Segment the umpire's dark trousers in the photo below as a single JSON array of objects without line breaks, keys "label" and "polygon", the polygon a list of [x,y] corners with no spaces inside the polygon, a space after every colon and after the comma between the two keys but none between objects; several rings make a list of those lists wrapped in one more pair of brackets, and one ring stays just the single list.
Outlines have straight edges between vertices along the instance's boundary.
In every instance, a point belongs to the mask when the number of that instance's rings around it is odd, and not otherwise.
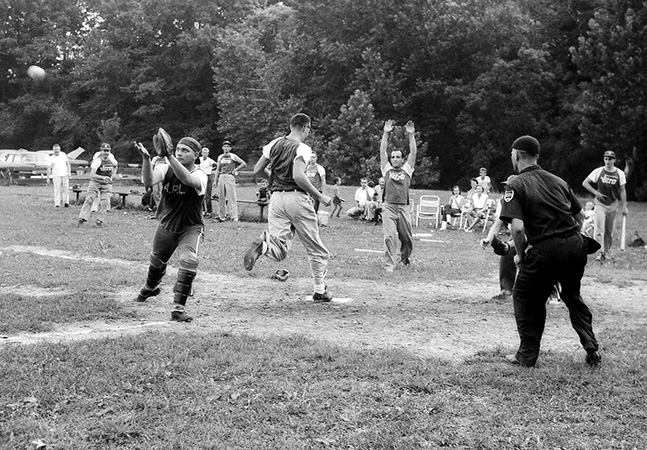
[{"label": "umpire's dark trousers", "polygon": [[579,232],[574,231],[562,237],[552,237],[541,240],[532,246],[521,265],[513,291],[514,312],[521,343],[516,356],[521,365],[534,366],[538,357],[546,318],[546,301],[556,281],[562,284],[562,300],[569,310],[571,324],[578,335],[582,345],[587,352],[598,350],[598,345],[592,326],[592,314],[580,296],[581,282],[587,260],[587,255],[583,247],[582,237]]}]

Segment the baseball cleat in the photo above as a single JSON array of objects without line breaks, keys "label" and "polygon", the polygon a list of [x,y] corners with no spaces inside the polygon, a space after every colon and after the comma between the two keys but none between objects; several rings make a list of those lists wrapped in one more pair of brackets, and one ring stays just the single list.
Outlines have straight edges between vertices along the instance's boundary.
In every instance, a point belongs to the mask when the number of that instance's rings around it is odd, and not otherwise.
[{"label": "baseball cleat", "polygon": [[171,319],[172,321],[181,322],[190,322],[194,319],[192,317],[188,315],[183,311],[172,311],[171,314]]},{"label": "baseball cleat", "polygon": [[324,302],[328,302],[332,301],[333,297],[327,290],[323,293],[314,293],[313,296],[313,301],[317,303]]},{"label": "baseball cleat", "polygon": [[155,296],[156,296],[160,293],[160,289],[159,286],[154,289],[151,289],[146,286],[145,286],[141,288],[140,292],[135,300],[137,302],[144,302],[149,298]]},{"label": "baseball cleat", "polygon": [[592,367],[596,367],[600,365],[602,359],[600,353],[596,351],[591,351],[593,352],[587,352],[587,354],[585,360],[588,365]]},{"label": "baseball cleat", "polygon": [[244,265],[245,269],[249,271],[252,270],[256,262],[260,256],[264,254],[267,250],[267,243],[265,242],[266,232],[263,232],[260,238],[254,241],[246,253],[244,257]]}]

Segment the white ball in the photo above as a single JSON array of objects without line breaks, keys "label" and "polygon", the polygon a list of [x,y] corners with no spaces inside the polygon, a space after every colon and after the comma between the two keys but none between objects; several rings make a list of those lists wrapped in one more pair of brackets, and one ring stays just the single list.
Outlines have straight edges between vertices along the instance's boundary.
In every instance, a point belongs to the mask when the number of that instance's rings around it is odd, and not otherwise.
[{"label": "white ball", "polygon": [[27,70],[27,73],[30,78],[38,81],[43,80],[46,76],[46,71],[40,67],[35,65],[31,65]]}]

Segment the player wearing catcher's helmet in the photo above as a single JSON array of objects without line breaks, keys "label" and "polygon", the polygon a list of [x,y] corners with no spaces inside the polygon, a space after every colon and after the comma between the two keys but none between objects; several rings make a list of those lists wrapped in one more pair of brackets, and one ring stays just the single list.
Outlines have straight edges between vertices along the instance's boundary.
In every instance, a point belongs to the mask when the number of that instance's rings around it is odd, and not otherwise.
[{"label": "player wearing catcher's helmet", "polygon": [[207,183],[207,176],[196,163],[201,153],[201,145],[197,140],[187,137],[181,138],[172,154],[172,143],[167,133],[160,129],[153,141],[159,156],[166,159],[166,164],[159,164],[153,169],[150,162],[150,154],[140,142],[135,144],[143,156],[142,171],[144,183],[147,187],[162,183],[162,194],[156,214],[159,224],[153,240],[147,279],[138,296],[135,300],[141,302],[160,293],[160,287],[169,259],[176,250],[180,252],[177,280],[174,287],[174,301],[171,313],[171,320],[181,322],[190,322],[193,318],[185,313],[186,301],[192,290],[192,284],[197,272],[199,244],[203,236],[203,224],[202,205]]}]

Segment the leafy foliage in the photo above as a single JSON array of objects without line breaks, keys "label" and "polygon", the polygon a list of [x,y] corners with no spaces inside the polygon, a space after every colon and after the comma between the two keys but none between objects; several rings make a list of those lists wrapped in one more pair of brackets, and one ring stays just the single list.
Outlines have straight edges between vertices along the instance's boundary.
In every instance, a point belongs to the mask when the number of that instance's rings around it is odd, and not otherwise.
[{"label": "leafy foliage", "polygon": [[[101,140],[110,140],[118,159],[126,163],[138,159],[130,144],[134,138],[146,142],[160,125],[174,136],[193,135],[205,145],[218,148],[225,138],[233,140],[236,152],[246,159],[255,159],[262,145],[287,130],[288,117],[299,111],[311,115],[316,131],[310,144],[318,150],[329,171],[350,182],[364,175],[376,176],[380,124],[387,119],[415,121],[421,153],[415,182],[423,186],[465,184],[478,167],[486,166],[494,179],[503,179],[512,170],[506,154],[510,143],[518,134],[533,133],[542,141],[542,165],[578,187],[606,149],[612,149],[636,170],[629,183],[629,195],[647,196],[645,111],[646,79],[645,60],[647,11],[643,2],[635,0],[441,0],[427,3],[418,0],[354,2],[343,0],[217,0],[206,2],[199,0],[34,0],[3,0],[0,11],[0,147],[46,148],[59,141],[65,148],[95,148]],[[43,82],[35,82],[23,75],[30,64],[40,64],[49,74]]]}]

